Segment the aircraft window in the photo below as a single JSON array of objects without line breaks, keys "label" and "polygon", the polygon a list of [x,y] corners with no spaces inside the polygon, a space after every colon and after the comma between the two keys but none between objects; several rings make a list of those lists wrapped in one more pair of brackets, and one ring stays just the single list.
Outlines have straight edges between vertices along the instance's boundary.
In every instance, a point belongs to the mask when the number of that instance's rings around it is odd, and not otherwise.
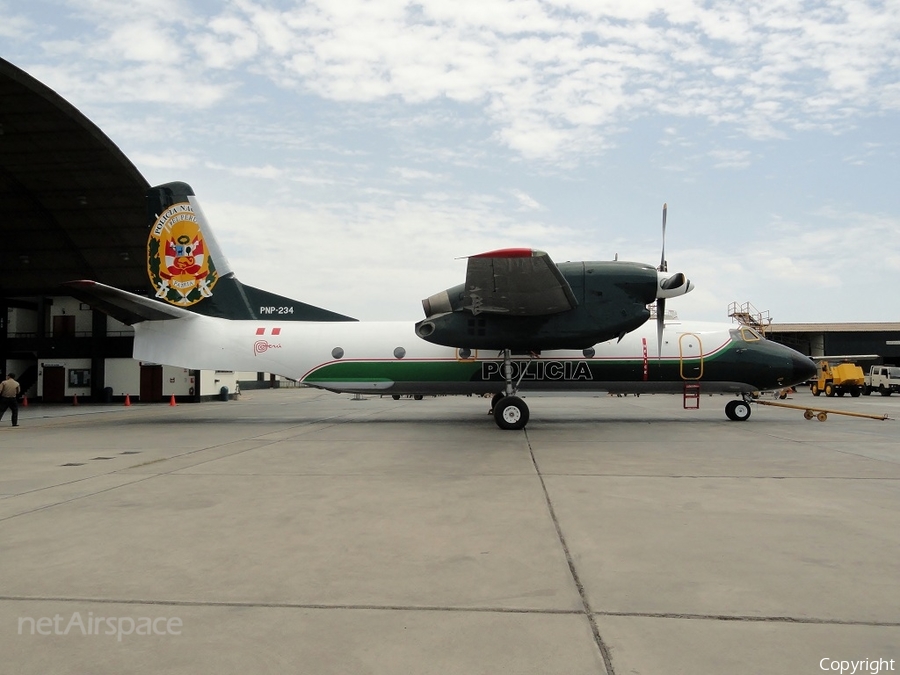
[{"label": "aircraft window", "polygon": [[763,339],[759,333],[753,329],[745,326],[740,329],[742,339],[748,342],[755,341],[759,341]]},{"label": "aircraft window", "polygon": [[594,357],[596,353],[594,348],[593,347],[589,347],[589,348],[583,350],[583,355],[587,358],[592,358]]},{"label": "aircraft window", "polygon": [[339,347],[335,347],[332,351],[332,357],[335,359],[340,359],[344,356],[344,352],[343,348]]},{"label": "aircraft window", "polygon": [[403,359],[406,354],[406,350],[402,347],[398,347],[393,351],[393,355],[398,359]]}]

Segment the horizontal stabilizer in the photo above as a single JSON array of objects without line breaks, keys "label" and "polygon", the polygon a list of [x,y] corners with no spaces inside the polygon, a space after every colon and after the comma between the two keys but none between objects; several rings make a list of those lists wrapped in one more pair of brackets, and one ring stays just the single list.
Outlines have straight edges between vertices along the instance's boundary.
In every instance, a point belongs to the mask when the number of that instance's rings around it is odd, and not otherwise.
[{"label": "horizontal stabilizer", "polygon": [[146,297],[138,295],[90,280],[77,280],[62,284],[70,295],[109,315],[127,325],[131,325],[143,321],[171,320],[191,316],[190,311]]}]

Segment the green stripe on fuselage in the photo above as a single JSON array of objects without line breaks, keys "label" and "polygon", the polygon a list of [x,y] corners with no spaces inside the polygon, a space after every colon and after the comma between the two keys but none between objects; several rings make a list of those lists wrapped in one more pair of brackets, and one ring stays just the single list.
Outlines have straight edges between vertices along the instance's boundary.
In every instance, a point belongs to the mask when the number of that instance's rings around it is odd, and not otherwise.
[{"label": "green stripe on fuselage", "polygon": [[[328,363],[310,372],[302,381],[309,384],[351,382],[391,382],[402,383],[425,382],[503,382],[502,361],[493,359],[476,361],[424,360],[411,360],[345,361]],[[578,381],[629,382],[642,381],[644,377],[644,361],[640,359],[597,360],[585,359],[555,359],[551,358],[529,359],[514,358],[513,378],[517,380],[522,376],[522,382],[535,381],[549,382],[558,381]],[[699,365],[700,359],[651,359],[647,360],[648,381],[682,381],[682,371],[687,375]],[[704,379],[710,379],[710,371],[727,348],[703,359]]]}]

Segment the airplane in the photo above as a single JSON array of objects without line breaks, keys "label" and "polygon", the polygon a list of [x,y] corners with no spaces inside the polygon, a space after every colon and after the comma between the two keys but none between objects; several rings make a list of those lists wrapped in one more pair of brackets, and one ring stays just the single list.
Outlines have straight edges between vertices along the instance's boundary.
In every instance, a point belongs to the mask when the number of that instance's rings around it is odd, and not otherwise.
[{"label": "airplane", "polygon": [[[193,369],[270,372],[325,390],[357,394],[408,395],[493,395],[491,412],[499,429],[524,429],[531,414],[518,392],[602,391],[613,393],[681,393],[687,385],[699,385],[705,393],[732,393],[740,397],[726,404],[725,415],[734,422],[749,419],[753,394],[801,383],[815,374],[815,364],[799,352],[770,341],[751,328],[732,325],[679,322],[666,318],[665,300],[691,291],[694,287],[682,272],[669,274],[665,257],[666,206],[663,211],[663,242],[660,266],[616,260],[554,263],[545,252],[528,248],[508,248],[468,257],[466,281],[423,300],[425,318],[415,323],[362,321],[240,283],[216,240],[191,186],[177,181],[148,189],[148,276],[152,292],[143,296],[89,280],[66,282],[66,292],[135,328],[133,359]],[[656,332],[649,319],[655,302]]]}]

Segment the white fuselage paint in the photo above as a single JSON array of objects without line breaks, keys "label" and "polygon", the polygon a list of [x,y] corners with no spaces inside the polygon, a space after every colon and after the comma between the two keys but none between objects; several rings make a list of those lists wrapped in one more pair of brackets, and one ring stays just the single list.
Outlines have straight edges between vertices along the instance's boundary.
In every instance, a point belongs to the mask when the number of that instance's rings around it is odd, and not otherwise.
[{"label": "white fuselage paint", "polygon": [[[366,364],[399,360],[395,354],[402,350],[404,362],[454,362],[460,360],[458,350],[426,342],[415,335],[413,322],[308,322],[267,320],[239,321],[195,315],[186,318],[135,324],[134,359],[193,369],[267,372],[302,381],[316,369],[336,362]],[[712,356],[730,344],[733,325],[725,324],[669,322],[664,332],[661,354],[663,361]],[[620,340],[596,344],[591,363],[640,360],[657,363],[657,339],[655,323],[649,322]],[[576,384],[577,369],[548,368],[547,373],[561,373],[559,378],[545,378],[538,387],[545,390],[586,389],[608,390],[610,384],[581,377]],[[391,382],[356,382],[346,378],[339,382],[314,382],[314,386],[337,391],[376,391],[390,389]],[[432,382],[427,387],[428,393],[459,393],[465,390],[494,390],[496,385],[472,387],[458,381]],[[577,350],[543,351],[541,361],[585,360],[584,352]],[[476,361],[496,362],[500,354],[482,350],[473,356]],[[740,383],[729,382],[721,389],[729,391],[750,390]],[[670,391],[672,386],[662,386],[659,391]],[[523,387],[529,384],[527,376],[522,383]],[[710,383],[705,380],[704,386],[708,391]]]}]

